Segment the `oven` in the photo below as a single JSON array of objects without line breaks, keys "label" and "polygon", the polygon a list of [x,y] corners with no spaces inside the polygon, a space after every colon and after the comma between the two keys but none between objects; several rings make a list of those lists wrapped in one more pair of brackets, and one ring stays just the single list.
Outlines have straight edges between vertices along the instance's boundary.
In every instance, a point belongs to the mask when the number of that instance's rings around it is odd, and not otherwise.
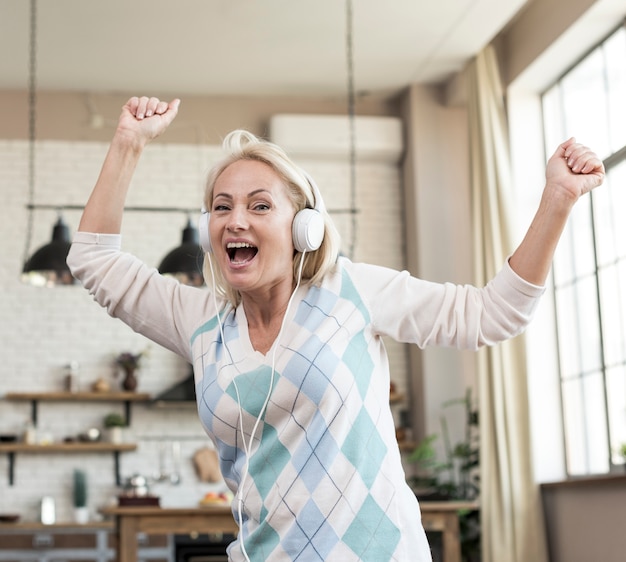
[{"label": "oven", "polygon": [[224,533],[205,533],[197,534],[180,534],[174,535],[174,542],[175,562],[227,562],[228,558],[226,553],[226,549],[229,544],[235,540],[235,535]]}]

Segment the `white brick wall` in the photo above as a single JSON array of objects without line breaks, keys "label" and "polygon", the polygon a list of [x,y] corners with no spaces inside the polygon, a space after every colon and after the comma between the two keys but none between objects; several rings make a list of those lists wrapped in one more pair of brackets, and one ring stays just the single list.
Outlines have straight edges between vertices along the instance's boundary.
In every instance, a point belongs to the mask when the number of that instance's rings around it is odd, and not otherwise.
[{"label": "white brick wall", "polygon": [[[82,383],[87,386],[100,376],[116,384],[111,363],[117,352],[142,350],[150,343],[118,321],[109,318],[81,287],[35,288],[21,284],[19,277],[23,263],[28,201],[27,163],[28,143],[0,140],[0,191],[2,198],[0,273],[0,336],[3,352],[0,382],[0,395],[13,391],[51,391],[63,388],[63,366],[73,359],[79,362]],[[0,512],[18,512],[28,520],[37,520],[40,498],[46,494],[55,496],[58,520],[70,520],[72,470],[78,466],[86,470],[89,483],[89,505],[93,513],[116,494],[112,454],[50,455],[21,454],[16,456],[14,487],[8,485],[6,455],[0,455]],[[194,408],[156,409],[140,404],[133,406],[133,422],[126,439],[140,443],[137,452],[121,454],[121,471],[124,478],[135,471],[153,475],[158,464],[159,436],[181,441],[183,462],[181,486],[154,485],[164,505],[193,505],[211,485],[197,483],[191,460],[192,452],[209,442],[203,434]],[[363,163],[358,167],[357,226],[355,259],[401,268],[403,263],[400,174],[393,164]],[[127,204],[136,206],[200,208],[203,176],[219,150],[210,146],[155,144],[147,148],[136,174]],[[35,203],[82,206],[89,195],[107,148],[103,143],[45,141],[37,144]],[[178,245],[187,217],[182,214],[132,212],[126,215],[123,229],[124,247],[155,267],[168,250]],[[99,426],[105,413],[122,410],[122,404],[43,403],[39,404],[39,426],[50,431],[56,440],[79,433],[92,426]],[[139,391],[156,394],[187,375],[188,367],[183,360],[153,344],[140,373]],[[330,209],[348,207],[348,166],[339,162],[301,161],[316,179]],[[0,433],[19,432],[30,413],[29,403],[0,401]],[[36,210],[30,253],[49,240],[56,211]],[[389,344],[393,377],[400,390],[406,390],[406,359],[403,345]],[[352,234],[349,216],[335,217],[347,244]],[[78,224],[80,211],[66,211],[63,216],[73,232]]]}]

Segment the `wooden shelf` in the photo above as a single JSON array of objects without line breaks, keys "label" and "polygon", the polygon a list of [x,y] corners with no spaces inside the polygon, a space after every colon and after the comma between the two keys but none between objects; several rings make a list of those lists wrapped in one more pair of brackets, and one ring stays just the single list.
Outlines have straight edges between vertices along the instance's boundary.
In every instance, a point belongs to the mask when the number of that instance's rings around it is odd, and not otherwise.
[{"label": "wooden shelf", "polygon": [[58,392],[10,392],[5,395],[5,400],[12,401],[27,401],[31,402],[31,419],[34,425],[37,426],[38,416],[38,405],[40,401],[51,402],[122,402],[125,406],[125,415],[126,425],[130,425],[131,419],[131,403],[136,402],[147,402],[152,398],[148,393],[125,392],[74,392],[60,391]]},{"label": "wooden shelf", "polygon": [[122,452],[133,451],[137,449],[137,445],[132,443],[126,443],[118,444],[103,442],[72,442],[68,443],[35,444],[17,443],[0,443],[0,453],[35,453],[39,454],[46,453],[61,453],[104,452]]},{"label": "wooden shelf", "polygon": [[106,402],[143,402],[151,400],[151,396],[147,393],[125,392],[39,392],[10,392],[5,395],[5,400],[18,401],[83,401]]},{"label": "wooden shelf", "polygon": [[41,454],[86,453],[112,453],[114,457],[114,469],[116,484],[121,485],[119,453],[133,451],[137,449],[137,445],[133,443],[126,443],[118,444],[102,442],[53,443],[44,445],[20,443],[17,443],[0,443],[0,454],[4,453],[8,455],[8,475],[9,485],[13,485],[14,481],[15,463],[15,457],[16,453],[25,454],[32,453]]},{"label": "wooden shelf", "polygon": [[[14,484],[15,454],[29,454],[102,453],[112,453],[114,457],[116,485],[120,486],[120,468],[119,457],[120,453],[137,450],[137,445],[130,443],[117,444],[104,442],[79,442],[59,442],[48,444],[28,444],[19,442],[9,443],[0,443],[0,452],[8,455],[9,486]],[[31,419],[34,425],[37,426],[38,410],[38,402],[119,402],[125,404],[125,413],[126,425],[130,425],[131,411],[131,403],[150,401],[151,397],[148,393],[124,392],[74,392],[60,391],[58,392],[9,392],[3,398],[8,401],[26,401],[31,402]]]}]

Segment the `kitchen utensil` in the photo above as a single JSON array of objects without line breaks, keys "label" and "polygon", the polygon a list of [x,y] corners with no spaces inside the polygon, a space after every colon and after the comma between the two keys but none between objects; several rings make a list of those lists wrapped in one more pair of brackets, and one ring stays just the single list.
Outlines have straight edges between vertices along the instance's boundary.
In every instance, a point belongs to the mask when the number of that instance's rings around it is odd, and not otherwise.
[{"label": "kitchen utensil", "polygon": [[144,497],[149,495],[149,487],[147,478],[137,473],[127,478],[124,486],[123,495],[127,497]]}]

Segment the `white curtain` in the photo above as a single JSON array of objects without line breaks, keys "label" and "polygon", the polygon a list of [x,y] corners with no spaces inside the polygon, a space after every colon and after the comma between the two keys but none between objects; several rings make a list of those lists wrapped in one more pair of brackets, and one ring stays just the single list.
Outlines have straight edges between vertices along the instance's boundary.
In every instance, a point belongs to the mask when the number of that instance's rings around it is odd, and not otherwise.
[{"label": "white curtain", "polygon": [[[481,350],[477,355],[481,444],[481,511],[483,562],[545,562],[547,558],[542,511],[538,486],[533,481],[529,428],[524,340],[521,336],[497,346]],[[510,222],[512,187],[504,98],[494,48],[488,45],[467,68],[473,228],[475,284],[483,285],[495,275],[513,249],[507,226]]]}]

